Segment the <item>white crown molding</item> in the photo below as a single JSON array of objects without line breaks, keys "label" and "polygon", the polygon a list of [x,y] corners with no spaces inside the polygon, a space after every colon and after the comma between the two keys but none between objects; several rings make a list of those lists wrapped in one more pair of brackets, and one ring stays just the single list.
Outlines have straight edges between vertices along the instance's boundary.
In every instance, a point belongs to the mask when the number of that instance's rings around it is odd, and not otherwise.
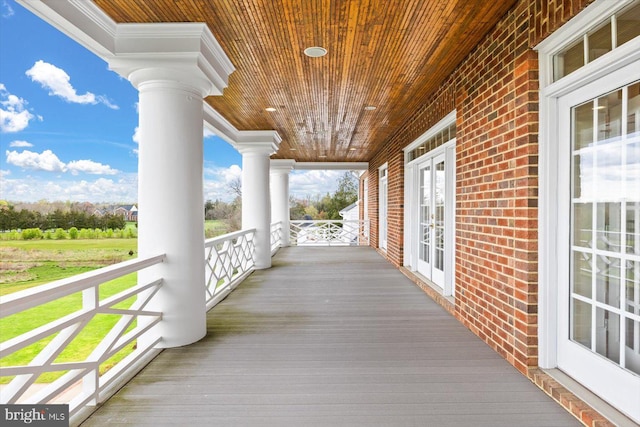
[{"label": "white crown molding", "polygon": [[21,5],[74,40],[100,57],[104,58],[114,54],[115,46],[116,23],[91,1],[81,0],[60,0],[48,2],[37,0],[15,0]]},{"label": "white crown molding", "polygon": [[295,168],[296,161],[291,159],[271,159],[270,162],[270,168],[271,172],[278,173],[288,173]]},{"label": "white crown molding", "polygon": [[219,137],[237,149],[236,142],[238,140],[238,136],[239,131],[212,107],[205,101],[203,101],[204,123],[205,127]]},{"label": "white crown molding", "polygon": [[167,68],[177,70],[180,77],[186,72],[195,73],[200,81],[206,79],[211,84],[203,86],[204,95],[221,95],[228,84],[228,77],[235,69],[206,24],[202,23],[149,23],[117,24],[91,1],[81,0],[59,0],[46,3],[40,0],[19,0],[22,5],[72,38],[108,62],[111,69],[128,79],[134,73],[144,68]]},{"label": "white crown molding", "polygon": [[277,131],[270,130],[272,131],[238,131],[238,137],[234,145],[237,150],[242,154],[253,153],[268,153],[269,155],[273,154],[277,151],[282,140]]}]

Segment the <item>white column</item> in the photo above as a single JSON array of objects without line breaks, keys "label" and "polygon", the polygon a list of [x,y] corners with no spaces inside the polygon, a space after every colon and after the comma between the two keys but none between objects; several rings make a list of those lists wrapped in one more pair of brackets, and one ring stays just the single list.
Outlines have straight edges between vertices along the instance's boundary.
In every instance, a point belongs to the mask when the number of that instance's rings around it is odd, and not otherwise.
[{"label": "white column", "polygon": [[140,279],[145,280],[155,275],[163,278],[162,287],[152,301],[150,309],[163,311],[163,319],[156,330],[162,337],[161,347],[172,347],[190,344],[204,337],[206,333],[204,250],[203,172],[202,97],[198,89],[175,81],[146,79],[135,84],[139,90],[139,137],[138,199],[139,203],[138,248],[140,258],[165,252],[166,258],[164,263],[139,273]]},{"label": "white column", "polygon": [[[166,254],[165,262],[138,272],[138,281],[145,284],[162,277],[161,288],[145,309],[163,312],[162,319],[150,334],[142,336],[138,344],[143,346],[153,341],[154,337],[162,337],[158,347],[165,348],[188,345],[206,336],[205,274],[204,261],[203,131],[203,97],[221,94],[233,66],[221,60],[225,58],[207,27],[202,25],[169,25],[142,24],[123,28],[119,34],[118,52],[108,60],[111,68],[127,78],[139,91],[139,130],[138,205],[139,209],[138,232],[138,257]],[[145,319],[140,318],[139,323],[144,325]]]},{"label": "white column", "polygon": [[290,245],[290,218],[289,195],[289,173],[294,168],[295,160],[281,160],[271,160],[270,165],[270,171],[271,217],[271,221],[275,223],[279,221],[282,225],[282,236],[281,247],[285,247]]},{"label": "white column", "polygon": [[257,229],[254,237],[255,251],[255,269],[265,269],[271,267],[270,233],[271,218],[270,195],[270,160],[269,156],[275,152],[281,139],[276,132],[242,131],[240,139],[236,144],[238,150],[242,155],[242,229]]}]

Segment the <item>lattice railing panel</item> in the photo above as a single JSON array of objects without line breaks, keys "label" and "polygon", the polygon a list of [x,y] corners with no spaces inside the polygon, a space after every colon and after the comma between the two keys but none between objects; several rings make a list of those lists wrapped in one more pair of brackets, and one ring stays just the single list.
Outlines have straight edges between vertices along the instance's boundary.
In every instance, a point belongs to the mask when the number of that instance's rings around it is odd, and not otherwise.
[{"label": "lattice railing panel", "polygon": [[368,232],[368,221],[360,220],[291,220],[290,225],[291,235],[290,239],[291,245],[304,246],[348,246],[369,245]]},{"label": "lattice railing panel", "polygon": [[211,239],[205,240],[205,269],[207,308],[210,309],[220,301],[248,275],[254,268],[254,259],[255,247],[254,243],[255,229],[231,233]]}]

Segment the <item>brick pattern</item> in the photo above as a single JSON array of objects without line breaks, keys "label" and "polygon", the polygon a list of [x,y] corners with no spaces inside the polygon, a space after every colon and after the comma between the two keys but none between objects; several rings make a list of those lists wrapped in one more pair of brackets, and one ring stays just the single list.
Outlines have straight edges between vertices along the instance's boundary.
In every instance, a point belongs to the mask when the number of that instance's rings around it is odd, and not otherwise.
[{"label": "brick pattern", "polygon": [[[383,146],[371,159],[369,173],[370,217],[372,221],[371,246],[378,247],[377,224],[378,168],[387,161],[389,166],[388,249],[385,255],[390,262],[401,267],[403,254],[404,166],[403,149],[455,108],[457,113],[456,176],[456,279],[455,316],[525,375],[538,364],[537,272],[538,140],[538,61],[533,47],[589,4],[593,0],[520,0],[503,18],[456,70]],[[429,293],[428,286],[420,284]]]},{"label": "brick pattern", "polygon": [[527,366],[537,366],[537,82],[537,55],[530,49],[527,29],[529,24],[528,5],[522,1],[503,20],[458,70],[460,83],[457,98],[457,224],[457,310],[463,322],[520,371],[526,374]]},{"label": "brick pattern", "polygon": [[529,25],[531,38],[530,42],[533,47],[563,25],[585,8],[596,0],[534,0],[530,6],[530,21]]}]

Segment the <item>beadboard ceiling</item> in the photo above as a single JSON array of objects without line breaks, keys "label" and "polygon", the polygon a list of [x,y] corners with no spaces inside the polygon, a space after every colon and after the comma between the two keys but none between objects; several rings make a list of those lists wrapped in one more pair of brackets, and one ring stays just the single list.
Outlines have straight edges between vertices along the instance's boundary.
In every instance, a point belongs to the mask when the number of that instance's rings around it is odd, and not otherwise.
[{"label": "beadboard ceiling", "polygon": [[[280,149],[273,157],[299,161],[360,162],[369,161],[382,145],[430,95],[482,38],[514,4],[515,0],[489,1],[481,0],[136,0],[93,0],[117,23],[146,22],[206,22],[235,67],[223,96],[206,98],[208,103],[239,130],[277,130],[282,138]],[[304,48],[318,45],[328,50],[326,56],[315,58],[304,56]],[[273,112],[265,111],[267,107],[276,108]]]}]

